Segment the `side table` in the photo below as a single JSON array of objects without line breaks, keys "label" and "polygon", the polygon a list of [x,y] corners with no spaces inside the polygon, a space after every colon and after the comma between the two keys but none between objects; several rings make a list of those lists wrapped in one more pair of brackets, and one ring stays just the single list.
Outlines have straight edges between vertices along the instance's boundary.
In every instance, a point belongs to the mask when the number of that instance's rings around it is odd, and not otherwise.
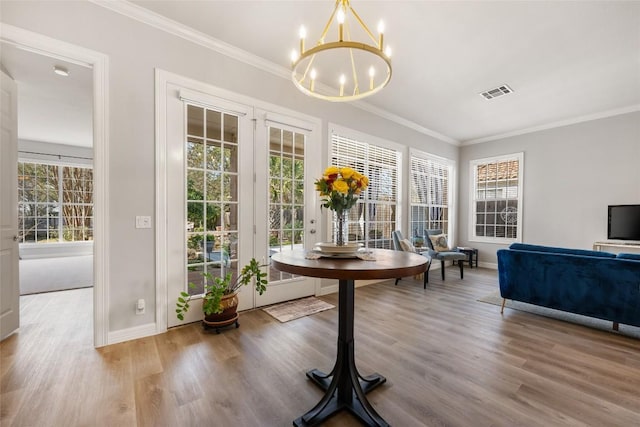
[{"label": "side table", "polygon": [[478,249],[470,247],[457,247],[456,250],[463,253],[467,256],[470,268],[473,268],[474,264],[474,257],[475,259],[475,266],[477,269],[478,265]]}]

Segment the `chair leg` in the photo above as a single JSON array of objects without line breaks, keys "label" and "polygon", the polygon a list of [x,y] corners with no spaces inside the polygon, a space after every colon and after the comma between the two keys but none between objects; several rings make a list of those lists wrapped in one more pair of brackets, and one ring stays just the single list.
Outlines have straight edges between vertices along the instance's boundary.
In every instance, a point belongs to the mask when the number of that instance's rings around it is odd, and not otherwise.
[{"label": "chair leg", "polygon": [[396,278],[395,283],[396,287],[398,284],[398,282],[402,279],[400,278]]},{"label": "chair leg", "polygon": [[445,278],[445,261],[443,260],[441,260],[441,273],[442,279],[444,282]]},{"label": "chair leg", "polygon": [[502,305],[501,304],[501,309],[500,313],[503,314],[504,309],[506,301],[506,300],[507,299],[503,298]]},{"label": "chair leg", "polygon": [[423,287],[425,289],[428,282],[428,276],[431,263],[432,262],[429,262],[427,270],[424,272]]},{"label": "chair leg", "polygon": [[462,280],[463,278],[463,268],[464,262],[458,262],[460,270],[460,276]]}]

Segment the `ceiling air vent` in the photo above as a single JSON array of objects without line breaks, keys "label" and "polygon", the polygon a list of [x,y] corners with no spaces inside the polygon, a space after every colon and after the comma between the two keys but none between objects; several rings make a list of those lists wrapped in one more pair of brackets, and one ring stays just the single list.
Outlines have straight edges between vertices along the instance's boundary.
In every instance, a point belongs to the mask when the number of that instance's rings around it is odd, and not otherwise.
[{"label": "ceiling air vent", "polygon": [[480,95],[484,97],[485,99],[489,100],[495,98],[512,93],[514,91],[507,85],[502,85],[498,87],[481,93]]}]

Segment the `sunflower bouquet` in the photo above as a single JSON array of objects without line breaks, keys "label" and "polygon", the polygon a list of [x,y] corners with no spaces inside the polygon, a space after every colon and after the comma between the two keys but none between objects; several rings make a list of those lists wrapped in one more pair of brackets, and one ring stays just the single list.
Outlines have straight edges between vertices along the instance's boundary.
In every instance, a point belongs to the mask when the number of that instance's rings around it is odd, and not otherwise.
[{"label": "sunflower bouquet", "polygon": [[354,206],[360,193],[367,188],[369,182],[368,178],[352,168],[348,167],[342,167],[330,166],[324,170],[323,177],[315,181],[316,189],[322,198],[322,207],[335,211],[339,215]]}]

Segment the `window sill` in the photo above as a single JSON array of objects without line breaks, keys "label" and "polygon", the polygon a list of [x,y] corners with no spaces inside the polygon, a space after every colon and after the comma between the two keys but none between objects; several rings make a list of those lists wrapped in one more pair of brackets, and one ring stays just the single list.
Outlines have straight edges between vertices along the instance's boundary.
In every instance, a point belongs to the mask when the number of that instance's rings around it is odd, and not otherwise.
[{"label": "window sill", "polygon": [[514,243],[521,243],[521,239],[514,239],[492,238],[484,238],[472,237],[474,238],[469,238],[469,242],[485,243],[489,244],[508,245]]}]

